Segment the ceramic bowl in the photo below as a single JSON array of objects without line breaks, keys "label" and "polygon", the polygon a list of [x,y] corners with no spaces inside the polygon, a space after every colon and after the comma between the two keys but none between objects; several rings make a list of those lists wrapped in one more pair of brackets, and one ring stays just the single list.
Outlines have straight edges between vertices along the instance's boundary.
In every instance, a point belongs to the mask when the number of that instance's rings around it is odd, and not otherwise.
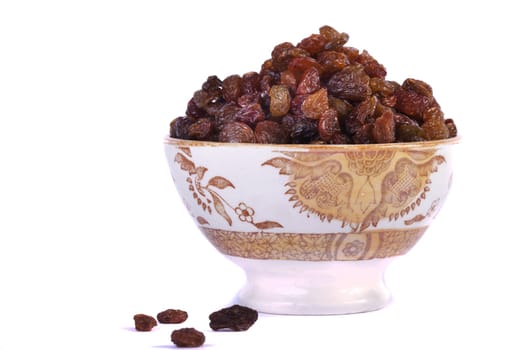
[{"label": "ceramic bowl", "polygon": [[451,150],[458,138],[439,141],[364,145],[287,145],[233,144],[182,140],[165,137],[165,152],[176,188],[197,226],[217,250],[243,269],[246,274],[246,283],[237,296],[239,303],[267,313],[288,314],[342,314],[378,310],[390,301],[390,293],[384,283],[385,270],[392,260],[408,252],[422,236],[444,203],[452,181]]}]

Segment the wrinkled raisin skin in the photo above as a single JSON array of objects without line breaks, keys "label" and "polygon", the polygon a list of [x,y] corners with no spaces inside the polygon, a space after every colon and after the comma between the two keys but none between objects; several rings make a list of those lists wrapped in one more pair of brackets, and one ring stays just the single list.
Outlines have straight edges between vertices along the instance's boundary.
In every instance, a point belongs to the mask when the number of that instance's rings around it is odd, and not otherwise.
[{"label": "wrinkled raisin skin", "polygon": [[159,323],[166,324],[178,324],[184,322],[188,317],[188,315],[186,311],[175,309],[168,309],[166,310],[161,312],[157,314],[157,319]]},{"label": "wrinkled raisin skin", "polygon": [[157,326],[157,322],[156,319],[151,316],[144,314],[136,314],[135,316],[134,314],[135,330],[143,332],[147,332],[151,331],[153,327]]},{"label": "wrinkled raisin skin", "polygon": [[218,330],[229,329],[233,331],[246,331],[258,320],[258,313],[256,310],[240,305],[234,305],[229,307],[221,309],[210,314],[209,316],[210,324],[210,328],[216,331]]},{"label": "wrinkled raisin skin", "polygon": [[205,335],[201,332],[193,328],[183,328],[175,330],[171,333],[171,341],[178,347],[199,347],[203,345],[205,341]]}]

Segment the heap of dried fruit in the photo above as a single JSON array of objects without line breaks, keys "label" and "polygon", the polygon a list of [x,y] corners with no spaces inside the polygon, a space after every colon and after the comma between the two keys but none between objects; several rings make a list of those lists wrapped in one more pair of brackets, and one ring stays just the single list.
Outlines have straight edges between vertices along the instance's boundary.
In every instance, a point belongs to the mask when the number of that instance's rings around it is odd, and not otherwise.
[{"label": "heap of dried fruit", "polygon": [[416,79],[407,79],[401,84],[386,79],[386,69],[366,51],[346,46],[349,36],[328,26],[322,26],[317,34],[313,34],[294,45],[288,42],[277,45],[271,53],[271,58],[263,62],[260,72],[249,72],[243,75],[231,75],[222,80],[215,76],[210,76],[188,102],[186,115],[174,119],[170,125],[170,137],[184,139],[229,142],[282,144],[286,143],[303,144],[314,143],[337,144],[353,144],[408,142],[443,139],[456,136],[457,132],[453,119],[446,119],[433,95],[432,88],[424,82]]}]

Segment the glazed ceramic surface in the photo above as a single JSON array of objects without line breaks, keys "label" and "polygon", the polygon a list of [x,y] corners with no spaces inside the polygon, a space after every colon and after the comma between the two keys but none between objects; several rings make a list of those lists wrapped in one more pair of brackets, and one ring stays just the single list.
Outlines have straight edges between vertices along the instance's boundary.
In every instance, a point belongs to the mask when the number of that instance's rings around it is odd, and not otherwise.
[{"label": "glazed ceramic surface", "polygon": [[389,293],[382,280],[385,269],[392,259],[409,251],[421,237],[445,201],[452,179],[451,147],[458,139],[430,142],[372,145],[282,145],[230,144],[181,140],[165,138],[165,149],[173,180],[181,197],[200,230],[218,250],[244,269],[247,275],[247,284],[239,293],[240,302],[264,312],[292,314],[334,314],[370,311],[383,307],[389,301]]}]

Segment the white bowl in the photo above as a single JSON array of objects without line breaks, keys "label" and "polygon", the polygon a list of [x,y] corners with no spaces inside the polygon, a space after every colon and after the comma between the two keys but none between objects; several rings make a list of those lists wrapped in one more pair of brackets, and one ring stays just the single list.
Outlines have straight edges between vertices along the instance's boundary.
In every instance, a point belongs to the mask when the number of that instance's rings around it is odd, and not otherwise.
[{"label": "white bowl", "polygon": [[370,311],[384,307],[390,301],[390,293],[384,283],[384,272],[392,260],[410,250],[425,232],[445,201],[452,179],[451,149],[457,138],[438,141],[364,145],[282,145],[236,144],[182,140],[165,137],[165,150],[173,180],[181,197],[199,229],[218,250],[246,272],[247,282],[238,295],[239,302],[262,312],[282,314],[340,314]]}]

